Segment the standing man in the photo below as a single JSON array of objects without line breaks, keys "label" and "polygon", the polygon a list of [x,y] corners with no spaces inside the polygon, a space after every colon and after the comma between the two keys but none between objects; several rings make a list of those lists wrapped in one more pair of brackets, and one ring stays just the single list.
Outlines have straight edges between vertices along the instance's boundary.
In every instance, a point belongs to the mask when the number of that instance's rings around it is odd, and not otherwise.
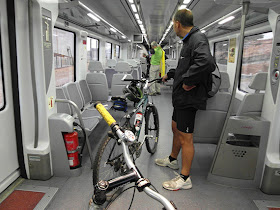
[{"label": "standing man", "polygon": [[177,36],[183,39],[183,46],[181,51],[177,68],[170,70],[167,74],[162,77],[163,82],[173,77],[174,79],[172,97],[173,111],[172,122],[173,142],[171,154],[165,158],[161,159],[155,159],[155,163],[160,166],[166,166],[175,169],[179,169],[177,158],[181,148],[182,150],[182,167],[180,175],[169,181],[163,182],[163,187],[168,190],[191,189],[192,185],[190,177],[190,170],[194,154],[193,135],[195,117],[197,110],[205,110],[206,106],[207,94],[211,87],[211,72],[215,70],[215,62],[210,52],[208,40],[204,34],[200,32],[199,28],[193,25],[193,16],[191,10],[187,9],[177,11],[173,18],[173,28]]},{"label": "standing man", "polygon": [[[162,56],[162,50],[160,46],[154,41],[151,44],[152,49],[151,50],[151,54],[152,54],[150,63],[151,63],[149,75],[151,80],[158,78],[159,78],[160,67],[160,63]],[[159,83],[155,83],[150,86],[150,95],[154,95],[161,94],[160,91],[160,85]]]}]

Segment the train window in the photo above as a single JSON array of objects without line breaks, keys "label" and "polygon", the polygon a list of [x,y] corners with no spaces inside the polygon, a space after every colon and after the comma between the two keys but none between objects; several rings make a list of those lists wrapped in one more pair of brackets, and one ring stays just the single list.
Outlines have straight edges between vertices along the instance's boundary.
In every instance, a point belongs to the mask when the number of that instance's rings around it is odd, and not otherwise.
[{"label": "train window", "polygon": [[228,53],[228,41],[220,41],[222,42],[218,42],[214,43],[214,57],[217,64],[221,72],[222,71],[227,71]]},{"label": "train window", "polygon": [[106,42],[105,45],[105,49],[106,59],[112,59],[112,43],[110,43]]},{"label": "train window", "polygon": [[269,65],[270,61],[270,57],[272,49],[273,36],[273,32],[266,32],[268,33],[264,33],[245,37],[244,42],[244,48],[242,62],[242,67],[240,81],[239,86],[239,90],[251,93],[255,91],[251,89],[248,86],[250,83],[253,77],[256,73],[263,72],[268,72]]},{"label": "train window", "polygon": [[59,87],[67,83],[75,81],[75,34],[72,32],[64,30],[58,28],[54,28],[53,35],[54,61],[55,71],[56,87]]},{"label": "train window", "polygon": [[89,61],[98,61],[99,59],[99,40],[97,39],[92,38],[88,37],[87,38],[87,60],[89,64]]},{"label": "train window", "polygon": [[120,58],[120,46],[118,45],[116,45],[116,58]]},{"label": "train window", "polygon": [[3,110],[4,108],[5,103],[4,92],[4,85],[3,87],[4,82],[2,81],[4,81],[2,68],[2,58],[1,43],[1,35],[0,38],[0,110]]}]

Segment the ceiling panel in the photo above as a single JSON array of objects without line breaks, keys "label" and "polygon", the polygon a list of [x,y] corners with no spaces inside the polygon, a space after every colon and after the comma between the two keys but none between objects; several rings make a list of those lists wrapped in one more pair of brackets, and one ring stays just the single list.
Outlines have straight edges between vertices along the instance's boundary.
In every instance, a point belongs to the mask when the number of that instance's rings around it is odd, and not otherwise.
[{"label": "ceiling panel", "polygon": [[149,37],[150,42],[155,41],[159,42],[165,30],[169,25],[170,20],[173,13],[178,3],[178,0],[140,0],[140,2],[142,10],[144,20],[147,31],[148,39]]}]

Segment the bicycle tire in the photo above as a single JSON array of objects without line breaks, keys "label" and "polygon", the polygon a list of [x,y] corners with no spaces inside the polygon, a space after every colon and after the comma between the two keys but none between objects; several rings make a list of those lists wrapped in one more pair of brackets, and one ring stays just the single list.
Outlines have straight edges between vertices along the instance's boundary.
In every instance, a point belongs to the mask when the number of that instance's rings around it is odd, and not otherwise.
[{"label": "bicycle tire", "polygon": [[109,180],[121,176],[119,175],[123,175],[126,169],[126,165],[123,157],[122,146],[118,145],[117,141],[113,138],[106,136],[101,143],[95,158],[93,165],[93,185],[97,184],[99,180]]},{"label": "bicycle tire", "polygon": [[148,106],[147,106],[145,114],[145,135],[153,135],[153,137],[152,139],[147,137],[145,139],[146,147],[149,153],[154,154],[157,148],[158,143],[159,131],[159,119],[158,112],[155,106],[154,105],[150,105]]}]

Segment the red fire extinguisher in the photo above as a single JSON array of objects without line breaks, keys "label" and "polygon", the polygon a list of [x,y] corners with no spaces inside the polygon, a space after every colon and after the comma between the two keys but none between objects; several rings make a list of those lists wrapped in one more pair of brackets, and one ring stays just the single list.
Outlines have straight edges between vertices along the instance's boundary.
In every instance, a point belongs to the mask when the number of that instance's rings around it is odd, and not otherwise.
[{"label": "red fire extinguisher", "polygon": [[78,133],[75,131],[71,133],[67,133],[63,134],[64,136],[65,145],[66,145],[67,154],[70,166],[71,169],[78,168],[80,165],[80,158],[78,148],[79,144],[78,139]]}]

